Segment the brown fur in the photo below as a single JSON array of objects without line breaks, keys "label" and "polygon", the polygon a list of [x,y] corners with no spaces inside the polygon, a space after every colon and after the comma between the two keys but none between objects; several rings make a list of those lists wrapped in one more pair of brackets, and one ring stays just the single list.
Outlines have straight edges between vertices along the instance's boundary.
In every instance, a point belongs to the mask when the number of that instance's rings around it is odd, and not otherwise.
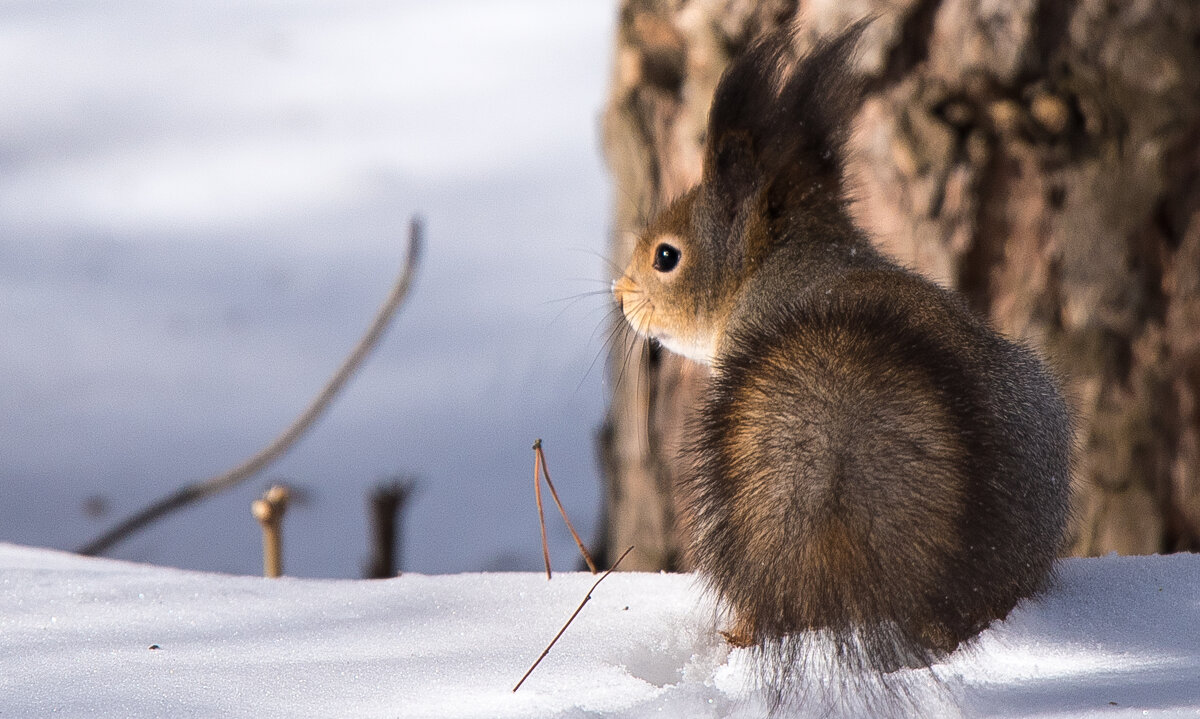
[{"label": "brown fur", "polygon": [[775,37],[752,48],[727,71],[714,96],[703,181],[650,224],[614,292],[635,329],[713,367],[714,380],[696,419],[690,453],[695,469],[683,484],[694,514],[693,561],[732,614],[726,637],[733,645],[752,645],[784,681],[802,664],[809,629],[832,639],[838,657],[855,669],[884,672],[903,666],[928,666],[1044,587],[1063,539],[1070,469],[1070,421],[1057,385],[1033,351],[1001,337],[952,293],[882,258],[849,219],[842,184],[841,147],[858,88],[847,68],[861,24],[797,61],[788,57],[788,37]]}]

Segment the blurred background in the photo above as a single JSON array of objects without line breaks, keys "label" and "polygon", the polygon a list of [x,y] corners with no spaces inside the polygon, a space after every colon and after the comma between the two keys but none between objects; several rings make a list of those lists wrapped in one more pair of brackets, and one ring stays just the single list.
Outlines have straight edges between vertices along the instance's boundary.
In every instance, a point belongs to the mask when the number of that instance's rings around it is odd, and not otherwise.
[{"label": "blurred background", "polygon": [[[596,530],[601,494],[594,439],[603,411],[605,296],[578,296],[604,288],[610,191],[599,148],[599,118],[609,73],[615,5],[607,0],[184,3],[155,1],[109,4],[8,2],[0,10],[0,398],[0,541],[72,550],[141,506],[183,485],[230,468],[274,438],[308,403],[364,331],[401,267],[410,215],[425,218],[426,249],[413,292],[383,341],[326,416],[279,463],[241,487],[175,515],[119,545],[109,556],[195,569],[254,574],[261,570],[260,531],[248,507],[270,482],[283,480],[300,491],[285,520],[285,571],[296,576],[359,577],[368,554],[367,493],[383,479],[410,474],[419,482],[405,514],[403,568],[417,573],[539,568],[531,442],[542,436],[552,476],[578,530],[589,540]],[[574,568],[578,557],[561,521],[547,523],[556,565]]]},{"label": "blurred background", "polygon": [[[267,444],[301,412],[359,338],[399,272],[410,215],[425,217],[427,247],[413,294],[382,343],[316,427],[280,462],[235,490],[182,512],[119,545],[111,556],[198,569],[258,574],[261,536],[248,506],[271,482],[287,482],[296,498],[284,521],[285,572],[301,576],[360,577],[369,552],[367,494],[398,476],[418,481],[404,512],[402,568],[420,573],[539,568],[530,443],[540,436],[566,508],[603,565],[634,544],[624,569],[687,570],[686,508],[671,490],[685,463],[686,418],[706,380],[703,368],[635,344],[607,356],[607,253],[620,263],[648,210],[677,196],[698,179],[708,100],[725,64],[761,35],[788,27],[798,50],[866,15],[875,17],[859,48],[867,95],[853,125],[847,171],[856,190],[851,212],[888,255],[961,292],[971,308],[1048,355],[1062,375],[1078,421],[1070,555],[1200,551],[1200,79],[1200,4],[1186,0],[977,3],[968,0],[705,2],[666,0],[453,0],[446,2],[127,2],[114,7],[17,1],[0,4],[0,449],[0,541],[76,549],[134,511],[186,484],[227,470]],[[552,515],[550,549],[559,568],[579,566],[569,534]],[[638,382],[604,382],[623,371]]]}]

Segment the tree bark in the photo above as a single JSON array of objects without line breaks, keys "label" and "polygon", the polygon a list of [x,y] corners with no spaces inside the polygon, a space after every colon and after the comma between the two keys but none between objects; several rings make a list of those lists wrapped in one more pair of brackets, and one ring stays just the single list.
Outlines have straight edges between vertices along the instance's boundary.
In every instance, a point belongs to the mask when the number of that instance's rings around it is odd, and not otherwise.
[{"label": "tree bark", "polygon": [[[1040,347],[1063,377],[1076,410],[1078,448],[1070,552],[1083,555],[1200,549],[1200,5],[1189,0],[861,0],[848,1],[622,0],[605,130],[606,153],[617,187],[611,257],[623,267],[643,219],[697,180],[708,102],[725,63],[763,33],[792,26],[799,48],[864,16],[875,15],[861,47],[860,66],[871,90],[859,113],[849,155],[855,218],[890,256],[959,291],[1003,332]],[[600,444],[607,475],[606,545],[610,552],[635,544],[627,569],[686,569],[687,519],[672,492],[688,415],[707,377],[704,368],[632,340],[616,344],[609,360],[614,392]]]}]

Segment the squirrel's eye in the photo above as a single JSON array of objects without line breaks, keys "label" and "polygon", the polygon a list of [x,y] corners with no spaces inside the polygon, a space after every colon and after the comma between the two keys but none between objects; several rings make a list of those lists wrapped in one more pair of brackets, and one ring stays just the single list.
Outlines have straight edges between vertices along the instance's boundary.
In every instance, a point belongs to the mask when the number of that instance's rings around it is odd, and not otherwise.
[{"label": "squirrel's eye", "polygon": [[671,245],[666,243],[660,243],[656,248],[654,252],[653,268],[660,272],[669,272],[675,268],[680,258],[680,251]]}]

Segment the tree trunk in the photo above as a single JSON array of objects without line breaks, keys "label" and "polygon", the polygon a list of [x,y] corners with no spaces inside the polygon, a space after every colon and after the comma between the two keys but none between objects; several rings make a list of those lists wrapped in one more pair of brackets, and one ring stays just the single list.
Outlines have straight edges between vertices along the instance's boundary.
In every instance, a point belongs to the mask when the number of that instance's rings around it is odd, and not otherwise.
[{"label": "tree trunk", "polygon": [[[1190,0],[1011,0],[716,1],[623,0],[605,129],[606,152],[617,186],[611,258],[623,267],[643,219],[698,180],[707,104],[725,63],[763,32],[794,25],[799,47],[864,15],[876,16],[862,43],[860,62],[871,89],[858,117],[850,158],[855,217],[886,253],[957,289],[1002,331],[1040,347],[1062,374],[1076,411],[1078,445],[1071,552],[1086,555],[1200,549],[1200,5]],[[635,544],[628,569],[686,569],[687,519],[672,493],[687,416],[706,380],[705,368],[635,342],[615,347],[609,361],[614,390],[601,442],[608,483],[606,548],[615,552]]]}]

